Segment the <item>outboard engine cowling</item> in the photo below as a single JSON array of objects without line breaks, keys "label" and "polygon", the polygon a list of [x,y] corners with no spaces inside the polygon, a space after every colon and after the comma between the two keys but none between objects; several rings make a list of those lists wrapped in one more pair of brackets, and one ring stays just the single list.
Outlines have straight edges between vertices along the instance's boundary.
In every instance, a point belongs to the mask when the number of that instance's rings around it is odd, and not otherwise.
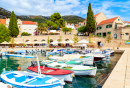
[{"label": "outboard engine cowling", "polygon": [[36,66],[34,61],[31,61],[31,65],[32,67]]}]

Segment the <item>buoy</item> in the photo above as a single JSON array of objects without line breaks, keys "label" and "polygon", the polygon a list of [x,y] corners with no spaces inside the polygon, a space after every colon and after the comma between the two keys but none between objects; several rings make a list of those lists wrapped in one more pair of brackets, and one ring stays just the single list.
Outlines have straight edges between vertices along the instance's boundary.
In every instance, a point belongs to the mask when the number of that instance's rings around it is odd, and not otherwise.
[{"label": "buoy", "polygon": [[19,72],[21,69],[20,64],[19,67],[17,69]]}]

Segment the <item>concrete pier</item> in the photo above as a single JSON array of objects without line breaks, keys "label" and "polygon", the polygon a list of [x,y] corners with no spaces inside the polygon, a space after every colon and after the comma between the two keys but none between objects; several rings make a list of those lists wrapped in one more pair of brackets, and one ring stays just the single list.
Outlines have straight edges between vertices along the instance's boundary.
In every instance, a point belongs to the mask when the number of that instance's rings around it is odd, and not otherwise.
[{"label": "concrete pier", "polygon": [[119,50],[124,50],[124,52],[114,68],[110,75],[103,86],[103,88],[130,88],[130,48],[122,48]]}]

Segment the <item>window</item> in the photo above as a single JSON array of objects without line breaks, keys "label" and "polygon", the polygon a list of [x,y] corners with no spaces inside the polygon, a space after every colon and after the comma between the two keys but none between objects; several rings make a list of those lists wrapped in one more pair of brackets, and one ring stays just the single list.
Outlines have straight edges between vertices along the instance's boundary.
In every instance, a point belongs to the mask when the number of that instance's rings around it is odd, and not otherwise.
[{"label": "window", "polygon": [[111,34],[111,32],[107,32],[107,34]]},{"label": "window", "polygon": [[117,34],[114,34],[114,38],[117,39]]},{"label": "window", "polygon": [[129,34],[129,33],[125,33],[127,37]]},{"label": "window", "polygon": [[108,24],[110,25],[106,25],[106,28],[111,28],[112,26],[112,24]]},{"label": "window", "polygon": [[104,39],[106,36],[106,32],[104,32],[103,35]]},{"label": "window", "polygon": [[20,26],[19,27],[20,29]]},{"label": "window", "polygon": [[120,19],[117,20],[120,21]]},{"label": "window", "polygon": [[72,25],[73,27],[73,24]]},{"label": "window", "polygon": [[97,30],[102,29],[101,25],[100,27],[97,27]]},{"label": "window", "polygon": [[18,32],[21,33],[21,31]]}]

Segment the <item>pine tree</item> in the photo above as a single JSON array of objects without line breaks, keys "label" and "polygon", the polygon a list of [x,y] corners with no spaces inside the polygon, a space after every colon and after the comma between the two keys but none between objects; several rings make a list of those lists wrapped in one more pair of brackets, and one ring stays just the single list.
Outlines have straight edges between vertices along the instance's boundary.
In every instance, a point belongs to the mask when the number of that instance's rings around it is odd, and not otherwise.
[{"label": "pine tree", "polygon": [[91,6],[91,3],[89,3],[87,15],[87,22],[86,27],[86,31],[91,34],[92,33],[96,31],[96,27],[93,13]]},{"label": "pine tree", "polygon": [[14,11],[12,11],[9,24],[10,36],[13,38],[18,36],[19,32],[18,25],[17,24],[17,20],[15,16]]}]

